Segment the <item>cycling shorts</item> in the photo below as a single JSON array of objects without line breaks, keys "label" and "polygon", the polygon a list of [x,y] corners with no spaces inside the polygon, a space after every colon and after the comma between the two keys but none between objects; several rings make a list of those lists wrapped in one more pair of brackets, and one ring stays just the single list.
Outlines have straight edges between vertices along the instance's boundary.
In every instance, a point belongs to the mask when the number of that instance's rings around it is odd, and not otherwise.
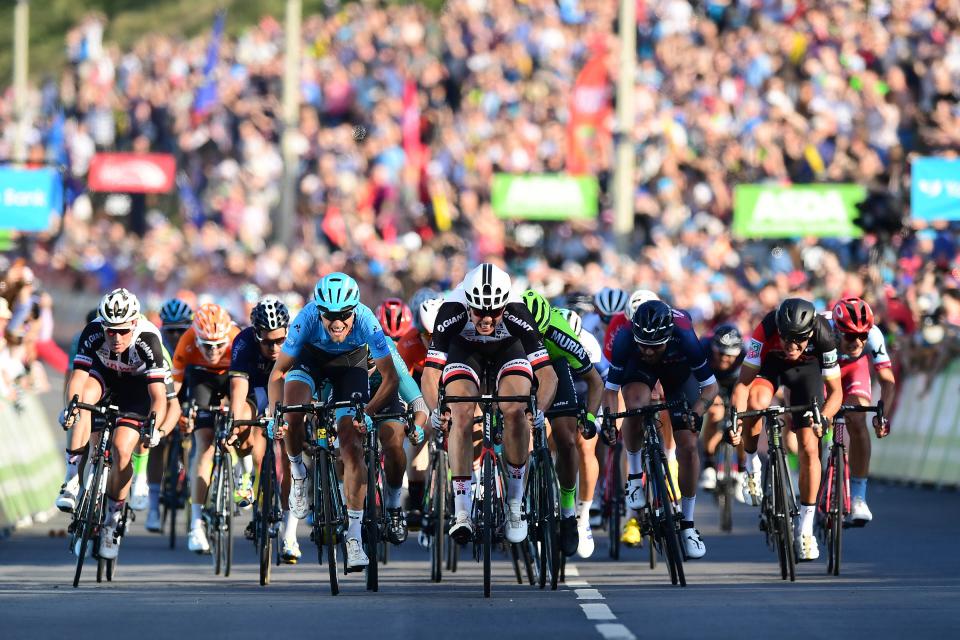
[{"label": "cycling shorts", "polygon": [[[144,376],[123,375],[105,366],[99,359],[95,358],[89,370],[89,375],[98,382],[101,388],[101,398],[97,404],[103,405],[112,404],[118,407],[121,412],[130,412],[146,415],[150,412],[151,401],[148,389],[148,379]],[[95,415],[92,421],[92,430],[99,433],[105,426],[105,421],[101,416]]]},{"label": "cycling shorts", "polygon": [[[320,350],[310,345],[303,347],[297,363],[285,376],[285,383],[296,381],[306,384],[309,388],[312,396],[327,402],[335,402],[350,401],[355,393],[359,393],[364,404],[370,399],[366,345],[346,353],[334,354]],[[335,416],[338,421],[345,416],[354,416],[354,409],[345,407],[336,410]],[[329,385],[329,390],[325,392],[325,384]]]},{"label": "cycling shorts", "polygon": [[[824,385],[820,363],[815,357],[796,361],[787,361],[780,352],[771,352],[764,358],[754,384],[766,384],[775,393],[778,388],[782,386],[789,390],[790,405],[802,405],[811,403],[815,398],[823,407],[824,397]],[[806,421],[795,420],[794,427],[806,427]]]},{"label": "cycling shorts", "polygon": [[[667,367],[666,375],[660,375],[654,368],[665,369],[660,365],[646,365],[637,358],[633,358],[626,372],[622,387],[632,383],[641,383],[647,386],[651,391],[651,402],[665,401],[669,402],[685,400],[689,408],[700,398],[700,385],[694,374],[686,366],[686,376],[679,375],[682,371],[681,367]],[[695,428],[690,426],[689,422],[679,410],[670,411],[670,421],[674,431],[684,430],[699,431],[699,425]]]},{"label": "cycling shorts", "polygon": [[209,408],[219,406],[222,400],[227,397],[229,385],[227,372],[217,373],[209,371],[200,367],[188,367],[185,372],[183,385],[180,393],[182,402],[186,403],[193,399],[197,404],[197,412],[194,424],[195,429],[214,428],[213,414]]},{"label": "cycling shorts", "polygon": [[553,367],[558,379],[556,392],[553,402],[550,407],[545,413],[546,417],[576,416],[579,412],[579,406],[572,371],[566,359],[552,360]]},{"label": "cycling shorts", "polygon": [[254,409],[254,416],[263,416],[269,401],[266,387],[251,387],[247,396],[247,401]]},{"label": "cycling shorts", "polygon": [[442,374],[441,384],[445,385],[455,380],[469,380],[481,388],[481,374],[485,371],[497,371],[496,382],[497,387],[504,376],[514,375],[523,377],[533,382],[534,378],[532,367],[519,340],[515,340],[499,350],[488,355],[479,352],[477,348],[471,348],[462,341],[453,341]]},{"label": "cycling shorts", "polygon": [[872,403],[872,386],[868,358],[862,357],[841,366],[841,384],[843,392],[844,403],[850,403],[850,398],[857,397],[865,399],[868,405]]}]

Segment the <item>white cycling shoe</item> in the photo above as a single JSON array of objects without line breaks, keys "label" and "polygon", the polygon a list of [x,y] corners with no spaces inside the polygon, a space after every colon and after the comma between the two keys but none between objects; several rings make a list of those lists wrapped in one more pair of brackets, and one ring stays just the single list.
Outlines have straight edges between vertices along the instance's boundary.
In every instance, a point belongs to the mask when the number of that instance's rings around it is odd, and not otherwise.
[{"label": "white cycling shoe", "polygon": [[60,493],[55,502],[55,506],[61,511],[67,513],[72,513],[76,507],[80,488],[80,479],[78,474],[70,480],[62,485]]},{"label": "white cycling shoe", "polygon": [[145,524],[145,529],[150,532],[160,532],[162,528],[162,524],[160,511],[156,509],[149,510]]},{"label": "white cycling shoe", "polygon": [[628,479],[625,489],[626,495],[626,504],[627,508],[639,511],[646,507],[646,496],[641,474],[636,477]]},{"label": "white cycling shoe", "polygon": [[347,567],[350,569],[356,569],[368,566],[369,562],[369,558],[364,551],[359,540],[355,538],[347,538],[346,542],[347,554]]},{"label": "white cycling shoe", "polygon": [[465,544],[473,540],[473,536],[474,532],[473,523],[469,515],[466,511],[459,511],[455,513],[454,522],[449,531],[450,536],[457,544]]},{"label": "white cycling shoe", "polygon": [[301,553],[298,542],[297,540],[287,541],[289,540],[283,540],[282,545],[281,559],[284,564],[296,564],[301,557]]},{"label": "white cycling shoe", "polygon": [[698,530],[692,526],[681,530],[681,537],[684,547],[686,556],[690,559],[698,559],[703,557],[706,552],[706,548],[702,538]]},{"label": "white cycling shoe", "polygon": [[308,508],[306,490],[306,478],[300,479],[292,478],[288,504],[290,510],[296,518],[301,519],[305,518]]},{"label": "white cycling shoe", "polygon": [[759,506],[762,499],[762,491],[760,473],[751,473],[747,472],[742,474],[741,483],[741,490],[745,503],[754,506]]},{"label": "white cycling shoe", "polygon": [[733,493],[736,501],[741,504],[746,504],[746,499],[742,490],[744,473],[738,471],[731,471],[731,477],[735,483],[734,486],[738,488]]},{"label": "white cycling shoe", "polygon": [[129,503],[131,508],[135,511],[143,511],[147,509],[149,505],[149,489],[146,477],[145,475],[136,475],[134,478]]},{"label": "white cycling shoe", "polygon": [[819,551],[817,539],[814,535],[801,535],[796,539],[795,546],[797,561],[803,562],[817,560],[819,557]]},{"label": "white cycling shoe", "polygon": [[595,549],[595,545],[589,521],[589,514],[584,514],[578,521],[579,545],[578,543],[577,553],[580,557],[585,559],[591,557]]},{"label": "white cycling shoe", "polygon": [[522,511],[522,505],[520,500],[508,500],[506,507],[506,521],[505,532],[508,543],[521,543],[527,538],[528,528],[527,523]]},{"label": "white cycling shoe", "polygon": [[846,523],[853,526],[861,527],[872,521],[872,514],[866,502],[860,498],[853,498],[850,512],[846,518]]},{"label": "white cycling shoe", "polygon": [[699,484],[699,488],[703,490],[710,491],[716,489],[718,476],[716,469],[712,467],[706,467],[702,470]]},{"label": "white cycling shoe", "polygon": [[105,525],[101,531],[98,554],[102,558],[108,560],[116,559],[118,556],[120,542],[119,538],[115,535],[116,530],[115,526]]},{"label": "white cycling shoe", "polygon": [[209,543],[202,525],[191,528],[188,538],[188,549],[193,552],[202,554],[209,553],[210,550]]}]

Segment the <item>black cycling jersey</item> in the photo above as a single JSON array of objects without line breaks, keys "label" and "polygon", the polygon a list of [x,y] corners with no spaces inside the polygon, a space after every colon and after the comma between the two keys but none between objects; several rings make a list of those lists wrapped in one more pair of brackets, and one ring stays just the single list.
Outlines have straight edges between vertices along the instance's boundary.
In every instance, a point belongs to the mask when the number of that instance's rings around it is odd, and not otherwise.
[{"label": "black cycling jersey", "polygon": [[136,377],[145,376],[149,382],[164,382],[167,370],[163,357],[162,343],[158,332],[154,326],[142,318],[134,329],[135,336],[129,348],[120,353],[113,353],[107,343],[103,326],[99,319],[88,324],[81,333],[77,352],[72,363],[75,369],[89,371],[96,363],[122,377]]}]

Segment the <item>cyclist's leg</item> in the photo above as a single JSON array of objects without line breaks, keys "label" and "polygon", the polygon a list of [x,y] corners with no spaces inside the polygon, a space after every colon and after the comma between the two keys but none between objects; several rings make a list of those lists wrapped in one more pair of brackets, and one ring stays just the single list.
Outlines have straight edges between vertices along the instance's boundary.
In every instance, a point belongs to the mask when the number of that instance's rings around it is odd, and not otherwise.
[{"label": "cyclist's leg", "polygon": [[[762,493],[761,478],[761,462],[757,452],[759,440],[763,425],[758,417],[742,419],[742,445],[744,453],[744,465],[741,481],[741,491],[746,502],[755,506],[759,505]],[[779,385],[779,372],[769,361],[764,362],[749,389],[747,410],[759,410],[768,408],[776,389]]]},{"label": "cyclist's leg", "polygon": [[577,472],[580,464],[577,444],[578,434],[578,417],[579,409],[572,373],[568,363],[563,360],[554,362],[553,366],[558,379],[556,393],[548,414],[552,431],[552,438],[556,451],[556,468],[561,494],[561,509],[563,518],[576,518],[576,488]]},{"label": "cyclist's leg", "polygon": [[[866,505],[867,482],[872,444],[867,425],[867,414],[850,412],[844,416],[849,443],[850,496],[852,503],[851,519],[865,522],[872,519],[872,515]],[[844,395],[843,404],[866,406],[872,404],[872,392],[870,379],[869,364],[865,356],[841,368],[841,383]]]},{"label": "cyclist's leg", "polygon": [[[288,472],[283,475],[291,479],[287,481],[289,490],[281,493],[281,503],[284,507],[285,533],[292,536],[296,526],[296,520],[305,517],[308,503],[306,495],[305,482],[307,471],[302,458],[304,439],[304,413],[287,413],[282,417],[288,427],[283,436],[285,455],[277,456],[283,461],[287,461],[289,465]],[[313,361],[308,364],[301,362],[285,375],[283,400],[284,404],[303,404],[310,403],[321,381],[315,377],[318,369]]]},{"label": "cyclist's leg", "polygon": [[[75,508],[79,494],[91,438],[91,413],[81,410],[67,436],[66,457],[66,472],[64,482],[57,500],[57,506],[63,510],[70,511]],[[80,396],[80,401],[91,404],[99,403],[106,389],[103,379],[95,369],[91,369],[91,374],[85,383]]]},{"label": "cyclist's leg", "polygon": [[[469,403],[453,403],[448,406],[451,418],[447,447],[453,486],[454,506],[456,522],[451,530],[451,536],[456,530],[461,532],[461,540],[465,540],[472,531],[469,517],[471,509],[472,475],[474,456],[474,417],[478,405]],[[480,382],[479,373],[484,365],[479,357],[466,351],[461,345],[454,343],[451,347],[446,364],[442,372],[441,383],[446,396],[477,396],[480,391]]]},{"label": "cyclist's leg", "polygon": [[[504,465],[507,475],[506,502],[506,539],[512,543],[524,542],[528,533],[527,521],[522,518],[522,503],[525,486],[524,479],[530,451],[531,435],[530,425],[526,415],[527,407],[525,403],[499,403],[499,409],[503,416],[504,424]],[[533,371],[519,344],[515,344],[500,356],[501,365],[497,377],[497,395],[512,396],[525,396],[531,393],[533,381]],[[573,441],[570,437],[565,444],[572,450]],[[576,535],[575,518],[572,533]],[[559,436],[555,426],[555,438]],[[571,490],[569,498],[574,497]]]}]

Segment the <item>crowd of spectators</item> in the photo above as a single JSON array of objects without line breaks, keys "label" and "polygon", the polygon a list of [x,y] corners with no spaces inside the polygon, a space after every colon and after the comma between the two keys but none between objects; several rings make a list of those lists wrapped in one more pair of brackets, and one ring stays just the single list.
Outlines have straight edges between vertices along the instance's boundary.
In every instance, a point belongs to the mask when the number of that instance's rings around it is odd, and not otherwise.
[{"label": "crowd of spectators", "polygon": [[[292,142],[299,158],[296,242],[289,245],[271,242],[271,220],[281,201],[283,27],[270,16],[221,41],[215,73],[218,101],[203,113],[194,109],[211,35],[189,39],[151,33],[127,50],[104,40],[104,19],[93,15],[66,35],[67,62],[60,75],[43,83],[34,93],[30,158],[65,163],[68,180],[67,210],[53,232],[27,242],[31,264],[46,280],[97,292],[122,284],[141,294],[150,308],[181,288],[239,304],[251,289],[308,293],[320,274],[345,269],[359,278],[371,303],[384,295],[455,285],[470,265],[484,258],[504,262],[523,283],[541,287],[550,297],[607,286],[654,288],[705,326],[731,318],[745,328],[786,295],[807,296],[824,306],[842,294],[865,295],[888,327],[923,348],[934,348],[942,326],[960,324],[957,228],[908,223],[902,232],[856,240],[743,241],[730,235],[734,184],[743,183],[859,182],[890,195],[898,211],[908,214],[909,160],[917,154],[954,155],[960,138],[960,8],[950,0],[700,0],[637,0],[636,120],[628,134],[636,148],[635,234],[628,252],[616,251],[611,232],[614,151],[609,143],[590,156],[589,171],[601,181],[600,216],[595,222],[532,223],[497,219],[489,202],[492,174],[563,171],[571,89],[586,59],[600,51],[614,83],[620,61],[616,3],[609,0],[449,0],[438,15],[415,4],[387,5],[369,0],[303,19],[299,125]],[[90,194],[84,179],[97,150],[155,151],[175,154],[179,173],[177,194],[167,197]],[[417,172],[404,131],[411,113],[428,159]],[[9,91],[0,104],[3,125],[12,115]],[[0,152],[9,156],[11,127],[5,126]],[[357,124],[369,131],[361,141],[352,134]]]}]

